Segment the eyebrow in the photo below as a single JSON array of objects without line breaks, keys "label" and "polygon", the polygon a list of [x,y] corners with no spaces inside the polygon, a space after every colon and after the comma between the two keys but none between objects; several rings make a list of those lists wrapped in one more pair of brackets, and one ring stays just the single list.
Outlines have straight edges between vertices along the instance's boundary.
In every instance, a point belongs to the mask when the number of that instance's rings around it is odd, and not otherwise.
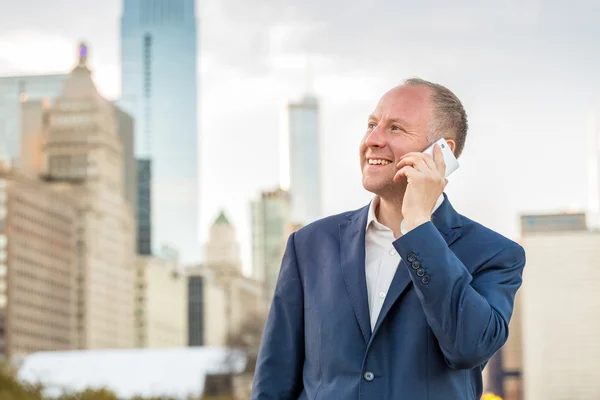
[{"label": "eyebrow", "polygon": [[[390,122],[398,124],[402,126],[404,126],[405,122],[399,119],[391,119]],[[368,120],[380,120],[372,114],[370,114],[368,118]]]}]

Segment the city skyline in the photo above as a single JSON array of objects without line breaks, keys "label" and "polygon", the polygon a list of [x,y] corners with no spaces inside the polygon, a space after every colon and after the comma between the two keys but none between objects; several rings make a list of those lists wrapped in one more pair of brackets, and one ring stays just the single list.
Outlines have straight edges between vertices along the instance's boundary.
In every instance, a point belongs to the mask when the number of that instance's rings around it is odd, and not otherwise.
[{"label": "city skyline", "polygon": [[[581,155],[586,145],[586,121],[590,112],[600,114],[597,70],[600,63],[593,38],[600,34],[593,18],[600,6],[592,1],[581,2],[577,8],[562,7],[556,2],[506,2],[488,9],[470,0],[451,5],[437,1],[436,6],[369,3],[378,12],[375,25],[365,22],[366,2],[352,1],[343,14],[330,5],[295,1],[277,5],[254,5],[232,0],[224,3],[208,0],[199,5],[198,17],[201,21],[199,75],[205,83],[200,89],[201,177],[202,238],[221,208],[225,208],[237,229],[246,271],[250,264],[250,220],[247,202],[263,190],[279,185],[279,158],[280,118],[283,105],[304,93],[305,56],[312,53],[313,89],[321,101],[322,145],[323,213],[329,214],[360,207],[372,197],[361,188],[357,149],[369,115],[382,93],[405,77],[416,75],[445,84],[464,101],[471,127],[460,169],[454,173],[447,190],[452,204],[461,212],[510,237],[518,236],[518,213],[588,208],[587,158]],[[84,38],[92,49],[91,62],[100,91],[112,100],[119,96],[119,31],[120,1],[110,0],[101,6],[88,0],[79,2],[59,1],[58,6],[42,14],[32,1],[10,4],[0,23],[0,75],[63,72],[69,69],[75,43]],[[569,157],[569,168],[556,167],[559,157]]]}]

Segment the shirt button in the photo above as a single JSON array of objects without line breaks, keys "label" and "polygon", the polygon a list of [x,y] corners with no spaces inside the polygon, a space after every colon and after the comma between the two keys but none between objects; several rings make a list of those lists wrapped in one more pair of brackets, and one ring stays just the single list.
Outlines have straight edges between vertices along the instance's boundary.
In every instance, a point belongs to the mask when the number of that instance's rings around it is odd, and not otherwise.
[{"label": "shirt button", "polygon": [[389,251],[389,254],[393,256],[394,255],[396,254],[396,250],[393,248],[392,247]]},{"label": "shirt button", "polygon": [[383,299],[385,298],[386,294],[385,292],[380,292],[379,295],[380,298]]},{"label": "shirt button", "polygon": [[369,382],[373,381],[374,377],[374,375],[373,373],[368,371],[369,372],[365,372],[363,376],[365,380]]}]

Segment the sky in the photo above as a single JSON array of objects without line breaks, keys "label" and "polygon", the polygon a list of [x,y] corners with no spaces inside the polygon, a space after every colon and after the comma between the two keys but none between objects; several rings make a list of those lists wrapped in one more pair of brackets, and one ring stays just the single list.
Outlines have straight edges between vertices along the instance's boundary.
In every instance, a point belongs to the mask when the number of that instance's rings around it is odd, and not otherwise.
[{"label": "sky", "polygon": [[[280,181],[283,106],[310,91],[319,97],[321,109],[322,192],[325,216],[361,207],[372,197],[362,188],[357,148],[366,128],[368,116],[383,93],[407,77],[417,76],[446,85],[462,100],[469,117],[470,128],[460,167],[451,177],[446,192],[457,211],[513,239],[519,240],[519,214],[587,210],[598,203],[590,200],[588,138],[593,126],[590,121],[600,116],[600,54],[598,50],[600,3],[593,0],[568,2],[528,0],[480,1],[407,1],[349,0],[342,2],[315,0],[205,0],[197,2],[199,41],[199,100],[200,204],[202,239],[222,207],[236,226],[246,272],[250,267],[250,226],[249,203],[262,190],[275,188]],[[90,47],[90,62],[98,88],[108,99],[118,99],[120,92],[120,0],[56,0],[50,3],[40,0],[0,1],[0,75],[64,72],[73,67],[77,43],[84,39]]]}]

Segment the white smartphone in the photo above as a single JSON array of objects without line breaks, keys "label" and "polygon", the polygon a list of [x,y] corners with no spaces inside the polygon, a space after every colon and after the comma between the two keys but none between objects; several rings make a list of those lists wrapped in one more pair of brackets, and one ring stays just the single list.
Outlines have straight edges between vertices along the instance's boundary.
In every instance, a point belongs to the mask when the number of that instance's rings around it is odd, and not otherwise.
[{"label": "white smartphone", "polygon": [[434,156],[433,151],[435,144],[439,144],[441,148],[444,160],[446,166],[445,173],[446,178],[459,167],[459,163],[455,156],[450,147],[444,138],[441,138],[426,149],[422,153],[429,154],[433,157]]}]

